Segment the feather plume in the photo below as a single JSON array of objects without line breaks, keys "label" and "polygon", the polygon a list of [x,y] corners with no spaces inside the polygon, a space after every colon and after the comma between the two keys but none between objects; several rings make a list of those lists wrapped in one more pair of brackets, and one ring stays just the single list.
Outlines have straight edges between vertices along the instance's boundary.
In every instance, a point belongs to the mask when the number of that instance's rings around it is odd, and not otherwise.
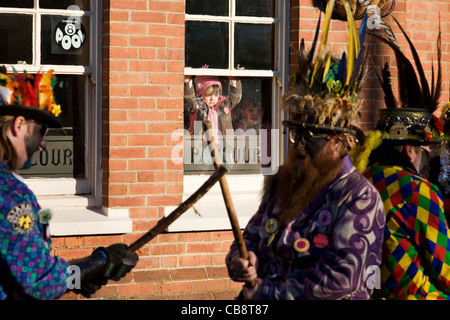
[{"label": "feather plume", "polygon": [[397,104],[392,88],[391,83],[391,76],[388,63],[385,63],[382,74],[383,82],[382,84],[383,90],[385,94],[385,103],[388,109],[389,108],[396,108]]},{"label": "feather plume", "polygon": [[352,76],[355,64],[355,59],[356,53],[359,49],[359,43],[355,36],[357,34],[356,29],[355,23],[351,12],[351,8],[349,2],[345,0],[345,6],[347,15],[348,35],[347,63],[347,73],[346,78],[345,85],[349,85],[351,77]]},{"label": "feather plume", "polygon": [[317,60],[314,66],[313,74],[311,78],[310,87],[312,87],[314,82],[314,79],[318,70],[322,64],[325,55],[327,50],[326,48],[329,29],[330,27],[331,17],[333,10],[335,2],[335,0],[330,0],[327,4],[325,15],[324,24],[323,28],[322,33],[321,41],[317,58]]},{"label": "feather plume", "polygon": [[321,11],[319,11],[319,17],[313,41],[311,49],[308,56],[308,63],[311,65],[314,54],[317,42],[320,29],[321,19]]},{"label": "feather plume", "polygon": [[393,49],[396,57],[398,72],[399,93],[401,102],[404,107],[413,108],[423,108],[423,97],[421,92],[421,88],[418,81],[415,71],[410,61],[408,60],[397,46],[389,40],[379,35],[374,33],[369,33],[379,39]]},{"label": "feather plume", "polygon": [[436,84],[434,82],[434,71],[432,67],[433,74],[432,79],[432,85],[431,96],[430,109],[431,107],[430,113],[433,113],[437,108],[439,104],[439,101],[442,90],[442,84],[441,63],[441,34],[440,15],[439,18],[439,31],[437,41],[437,60],[438,66]]},{"label": "feather plume", "polygon": [[[414,60],[418,74],[419,74],[421,87],[422,96],[422,100],[426,107],[429,109],[431,108],[431,96],[430,91],[426,77],[421,63],[420,58],[413,44],[408,36],[398,21],[394,16],[393,18],[395,22],[396,22],[407,41],[411,50]],[[434,110],[429,110],[431,114],[432,112],[433,114]]]}]

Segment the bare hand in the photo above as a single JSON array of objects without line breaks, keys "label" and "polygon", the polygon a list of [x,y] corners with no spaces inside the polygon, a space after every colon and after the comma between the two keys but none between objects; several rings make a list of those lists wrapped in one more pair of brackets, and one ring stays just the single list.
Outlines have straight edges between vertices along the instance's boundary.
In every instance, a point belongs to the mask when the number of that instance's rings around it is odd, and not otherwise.
[{"label": "bare hand", "polygon": [[248,260],[243,259],[238,256],[233,257],[230,264],[230,268],[232,275],[232,279],[235,281],[242,282],[255,281],[257,277],[257,272],[256,270],[257,258],[253,251],[248,251]]}]

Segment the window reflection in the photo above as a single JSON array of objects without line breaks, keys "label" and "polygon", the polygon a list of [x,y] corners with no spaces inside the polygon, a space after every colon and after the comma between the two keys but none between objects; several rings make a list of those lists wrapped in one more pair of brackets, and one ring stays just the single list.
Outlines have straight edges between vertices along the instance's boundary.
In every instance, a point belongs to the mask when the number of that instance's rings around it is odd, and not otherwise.
[{"label": "window reflection", "polygon": [[268,70],[275,69],[274,62],[274,56],[273,52],[274,44],[274,31],[273,25],[259,24],[249,24],[237,23],[235,26],[235,68],[244,68],[247,70],[251,69],[252,70],[261,69]]},{"label": "window reflection", "polygon": [[55,101],[62,106],[62,111],[58,118],[62,124],[63,129],[50,129],[46,138],[46,151],[35,152],[31,160],[32,166],[30,169],[21,171],[20,174],[25,177],[62,177],[85,178],[85,108],[84,103],[86,76],[64,75],[56,75],[55,79],[54,94]]},{"label": "window reflection", "polygon": [[213,1],[209,0],[186,0],[186,13],[189,14],[212,15],[219,16],[227,16],[229,13],[229,0],[217,0]]},{"label": "window reflection", "polygon": [[34,0],[2,0],[0,3],[0,7],[7,7],[26,8],[33,8],[34,6]]},{"label": "window reflection", "polygon": [[236,15],[241,16],[266,17],[274,17],[274,0],[236,0]]},{"label": "window reflection", "polygon": [[33,64],[32,51],[32,15],[16,14],[0,14],[0,64],[16,64],[20,61],[29,64]]},{"label": "window reflection", "polygon": [[73,6],[73,9],[80,10],[90,10],[90,0],[57,0],[59,1],[51,0],[41,0],[39,1],[40,5],[40,8],[53,9],[69,9],[70,6]]},{"label": "window reflection", "polygon": [[185,63],[186,67],[199,68],[207,64],[210,68],[219,68],[228,69],[229,45],[228,46],[229,32],[228,23],[218,22],[186,21],[185,42]]}]

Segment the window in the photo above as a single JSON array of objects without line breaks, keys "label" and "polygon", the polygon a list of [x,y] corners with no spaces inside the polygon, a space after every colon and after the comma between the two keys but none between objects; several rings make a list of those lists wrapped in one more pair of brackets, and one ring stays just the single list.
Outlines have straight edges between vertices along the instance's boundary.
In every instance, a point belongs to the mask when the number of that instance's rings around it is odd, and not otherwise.
[{"label": "window", "polygon": [[[264,176],[273,174],[278,170],[281,146],[279,101],[288,75],[288,41],[289,3],[282,0],[186,0],[185,31],[185,78],[184,119],[185,123],[183,145],[184,178],[184,198],[190,196],[209,176],[214,169],[208,142],[203,134],[202,119],[207,118],[213,123],[211,132],[215,137],[222,160],[232,168],[227,177],[241,227],[245,226],[250,216],[256,212]],[[223,201],[219,185],[214,187],[197,204],[169,227],[169,231],[212,230],[230,229],[225,206],[219,206]],[[175,207],[168,207],[164,210],[167,216]],[[208,102],[215,94],[217,100],[213,100],[208,107]],[[200,220],[196,213],[203,215]]]},{"label": "window", "polygon": [[97,152],[99,145],[98,138],[100,131],[98,111],[100,95],[96,84],[99,74],[97,58],[99,54],[100,40],[96,35],[101,20],[98,1],[86,0],[66,0],[62,1],[40,0],[2,0],[0,4],[0,64],[5,65],[10,73],[13,68],[20,72],[24,70],[31,73],[53,69],[56,76],[54,94],[56,102],[62,106],[62,112],[59,117],[64,129],[50,129],[47,138],[47,150],[35,153],[32,159],[33,168],[19,172],[37,195],[75,194],[96,196],[98,185],[96,180],[99,157]]},{"label": "window", "polygon": [[59,117],[64,129],[53,129],[49,131],[47,139],[47,150],[33,155],[32,161],[33,167],[20,173],[37,196],[42,207],[51,207],[54,212],[51,227],[53,236],[95,234],[109,234],[129,232],[133,229],[127,209],[101,208],[101,174],[100,169],[101,115],[101,20],[102,15],[101,0],[1,0],[0,5],[0,65],[5,65],[10,73],[14,69],[31,73],[53,69],[56,76],[54,92],[56,102],[62,106],[62,112]]},{"label": "window", "polygon": [[[233,164],[233,173],[261,173],[270,174],[277,165],[272,158],[272,129],[278,129],[277,101],[280,93],[280,85],[283,81],[285,63],[284,59],[285,27],[285,1],[267,0],[198,1],[186,0],[185,43],[185,113],[184,162],[185,174],[195,174],[213,170],[209,154],[208,143],[202,135],[202,119],[207,118],[212,121],[217,143],[222,154],[224,162]],[[205,100],[209,93],[198,88],[215,83],[219,88],[217,102],[213,107]]]}]

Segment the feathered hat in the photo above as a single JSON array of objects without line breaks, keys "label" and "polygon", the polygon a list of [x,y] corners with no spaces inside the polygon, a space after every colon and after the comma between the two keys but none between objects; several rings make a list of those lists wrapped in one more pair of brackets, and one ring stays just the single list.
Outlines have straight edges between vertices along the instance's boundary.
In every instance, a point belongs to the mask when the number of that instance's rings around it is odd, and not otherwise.
[{"label": "feathered hat", "polygon": [[358,98],[364,73],[364,64],[365,58],[363,45],[366,33],[367,19],[367,13],[363,19],[359,31],[357,30],[348,0],[343,2],[347,11],[348,43],[347,51],[338,58],[334,57],[331,51],[327,46],[327,39],[335,0],[330,0],[327,4],[321,40],[315,63],[313,58],[320,27],[321,17],[318,22],[312,46],[309,52],[306,52],[303,39],[302,38],[298,59],[298,70],[293,79],[294,84],[291,90],[283,95],[283,107],[288,108],[290,115],[290,121],[283,121],[283,125],[292,130],[304,129],[312,132],[316,131],[330,133],[346,133],[359,137],[362,131],[358,128],[360,117],[359,111],[361,102]]},{"label": "feathered hat", "polygon": [[424,145],[438,143],[442,140],[442,126],[439,119],[433,115],[440,103],[442,77],[441,72],[441,36],[440,25],[437,40],[437,78],[432,64],[431,88],[429,85],[418,54],[412,42],[398,21],[394,19],[406,39],[411,50],[417,72],[408,58],[403,54],[394,38],[390,37],[386,38],[374,33],[370,33],[392,48],[396,56],[399,94],[399,100],[395,97],[391,85],[391,76],[388,62],[381,70],[381,75],[376,72],[385,96],[386,109],[377,109],[377,120],[376,129],[382,132],[382,139],[401,144],[409,143],[417,145]]},{"label": "feathered hat", "polygon": [[55,103],[53,95],[53,88],[55,83],[55,79],[53,74],[53,70],[43,73],[39,72],[35,75],[30,74],[25,71],[19,74],[14,68],[12,73],[8,74],[4,65],[0,70],[0,115],[4,115],[23,116],[28,119],[31,119],[44,124],[51,128],[61,128],[61,124],[57,118],[61,111],[61,106]]}]

